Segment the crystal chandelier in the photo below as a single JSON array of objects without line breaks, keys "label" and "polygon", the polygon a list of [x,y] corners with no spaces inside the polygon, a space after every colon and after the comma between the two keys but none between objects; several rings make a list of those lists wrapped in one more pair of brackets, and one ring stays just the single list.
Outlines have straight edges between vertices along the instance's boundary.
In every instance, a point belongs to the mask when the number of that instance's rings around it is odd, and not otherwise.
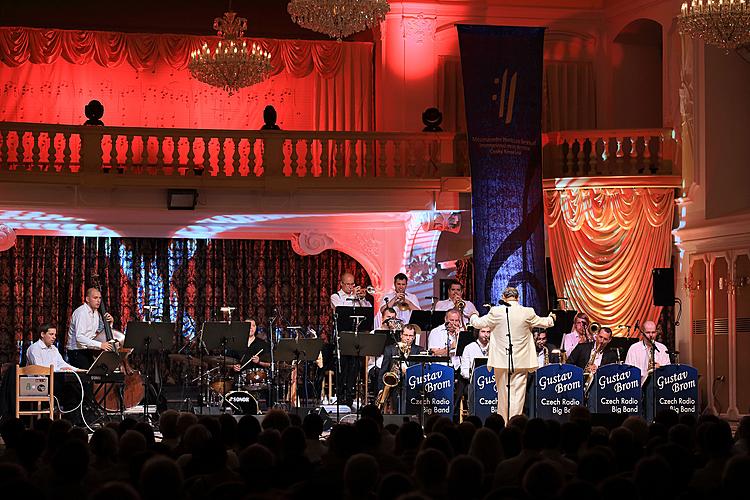
[{"label": "crystal chandelier", "polygon": [[682,4],[681,13],[678,17],[678,25],[681,33],[696,38],[701,38],[708,44],[715,45],[728,51],[750,42],[750,10],[746,0],[693,0]]},{"label": "crystal chandelier", "polygon": [[230,96],[241,88],[247,87],[260,82],[267,78],[271,69],[271,54],[255,43],[249,46],[241,39],[247,27],[247,19],[238,16],[230,10],[224,13],[223,17],[214,19],[213,28],[221,39],[213,50],[205,42],[200,49],[192,51],[188,68],[194,78],[206,84],[225,89]]},{"label": "crystal chandelier", "polygon": [[325,34],[340,41],[350,35],[375,26],[383,21],[390,8],[387,0],[290,0],[287,9],[294,22],[305,28]]}]

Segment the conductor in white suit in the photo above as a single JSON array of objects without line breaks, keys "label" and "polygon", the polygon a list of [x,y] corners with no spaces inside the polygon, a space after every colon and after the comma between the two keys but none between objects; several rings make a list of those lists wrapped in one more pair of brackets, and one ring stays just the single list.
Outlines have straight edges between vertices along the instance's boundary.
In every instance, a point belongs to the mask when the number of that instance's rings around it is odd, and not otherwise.
[{"label": "conductor in white suit", "polygon": [[[519,293],[516,288],[509,287],[503,292],[502,299],[511,305],[507,307],[513,346],[513,373],[510,374],[508,356],[508,320],[506,316],[506,306],[493,306],[487,315],[480,317],[476,314],[471,316],[470,323],[475,329],[491,328],[489,347],[488,366],[494,368],[498,400],[498,412],[507,421],[511,417],[522,413],[524,405],[528,372],[538,369],[538,361],[532,329],[536,327],[547,328],[553,326],[555,317],[552,313],[547,317],[539,317],[532,308],[521,306],[518,301]],[[510,415],[508,413],[508,400],[507,383],[510,375]]]}]

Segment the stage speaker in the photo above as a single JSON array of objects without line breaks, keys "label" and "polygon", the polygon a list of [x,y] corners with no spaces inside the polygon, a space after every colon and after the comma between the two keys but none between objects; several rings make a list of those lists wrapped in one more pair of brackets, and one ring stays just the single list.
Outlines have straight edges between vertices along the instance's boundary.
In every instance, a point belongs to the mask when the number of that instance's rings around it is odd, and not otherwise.
[{"label": "stage speaker", "polygon": [[[324,431],[330,431],[332,427],[334,422],[331,415],[327,412],[325,408],[319,406],[317,407],[294,407],[290,409],[290,413],[295,414],[304,420],[305,416],[311,413],[316,413],[320,415],[323,421],[323,427]],[[335,418],[335,415],[332,416]]]},{"label": "stage speaker", "polygon": [[675,302],[674,275],[674,270],[671,268],[654,268],[652,272],[653,305],[657,306],[673,306]]}]

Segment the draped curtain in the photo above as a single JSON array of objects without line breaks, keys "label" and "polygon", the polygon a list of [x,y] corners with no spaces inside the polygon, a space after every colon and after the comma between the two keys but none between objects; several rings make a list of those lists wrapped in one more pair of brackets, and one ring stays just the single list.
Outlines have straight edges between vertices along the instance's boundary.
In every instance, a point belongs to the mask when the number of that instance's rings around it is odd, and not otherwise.
[{"label": "draped curtain", "polygon": [[337,292],[340,273],[353,272],[357,284],[370,285],[367,271],[352,258],[337,251],[326,251],[314,256],[301,256],[293,252],[290,241],[237,240],[150,239],[21,236],[13,249],[0,253],[0,362],[12,361],[17,354],[17,341],[31,339],[40,324],[49,322],[57,326],[59,332],[66,332],[71,312],[82,303],[86,288],[91,285],[91,274],[99,274],[104,302],[116,319],[115,328],[123,329],[129,320],[143,320],[143,305],[155,306],[153,315],[164,321],[175,322],[180,336],[191,338],[203,322],[218,319],[220,306],[235,306],[234,319],[254,318],[263,330],[276,308],[290,325],[309,326],[325,337],[330,330],[331,320],[330,294]]},{"label": "draped curtain", "polygon": [[464,259],[460,259],[456,261],[456,279],[462,284],[464,292],[464,298],[471,301],[474,301],[474,261],[472,256]]},{"label": "draped curtain", "polygon": [[673,214],[673,189],[624,188],[598,188],[545,191],[545,216],[549,234],[549,250],[553,276],[558,295],[568,297],[575,309],[588,313],[593,319],[605,326],[615,327],[621,324],[634,324],[636,320],[658,320],[660,309],[652,304],[651,272],[654,267],[669,267],[671,250],[671,225]]},{"label": "draped curtain", "polygon": [[188,36],[52,30],[25,28],[0,28],[0,77],[4,84],[0,89],[0,98],[4,104],[0,112],[0,120],[52,123],[83,123],[83,105],[92,99],[99,99],[105,106],[104,122],[108,125],[214,129],[258,129],[262,124],[262,110],[268,103],[277,108],[280,127],[290,130],[371,130],[373,118],[373,64],[371,43],[262,39],[254,40],[272,53],[272,78],[229,96],[223,90],[195,81],[187,69],[190,52],[206,42],[212,47],[219,38]]}]

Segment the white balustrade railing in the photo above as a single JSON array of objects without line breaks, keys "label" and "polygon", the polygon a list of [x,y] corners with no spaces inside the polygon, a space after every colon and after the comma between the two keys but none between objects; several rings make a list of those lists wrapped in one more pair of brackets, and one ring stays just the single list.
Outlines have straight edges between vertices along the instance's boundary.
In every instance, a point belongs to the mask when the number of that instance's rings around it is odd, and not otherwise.
[{"label": "white balustrade railing", "polygon": [[544,177],[549,178],[618,175],[665,175],[678,174],[675,158],[677,143],[673,136],[673,129],[619,129],[617,130],[589,130],[550,132],[546,134],[547,140],[543,149]]},{"label": "white balustrade railing", "polygon": [[379,177],[402,178],[432,178],[467,175],[465,137],[450,133],[334,132],[320,131],[254,131],[75,126],[8,122],[0,122],[0,171],[90,174],[103,173],[117,175],[248,177],[327,178],[366,178]]}]

